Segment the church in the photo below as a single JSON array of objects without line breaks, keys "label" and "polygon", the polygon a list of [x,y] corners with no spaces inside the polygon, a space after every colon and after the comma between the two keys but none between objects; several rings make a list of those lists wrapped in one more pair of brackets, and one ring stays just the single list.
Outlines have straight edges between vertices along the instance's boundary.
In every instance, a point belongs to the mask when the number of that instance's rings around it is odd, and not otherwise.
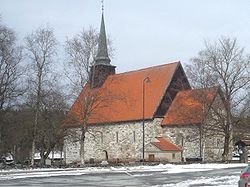
[{"label": "church", "polygon": [[[196,89],[192,89],[180,62],[173,62],[138,70],[121,73],[116,73],[115,68],[108,55],[104,18],[102,13],[100,33],[99,36],[98,51],[93,65],[90,69],[90,79],[68,112],[67,118],[63,126],[69,134],[65,137],[64,144],[64,151],[66,164],[83,162],[99,162],[106,160],[109,162],[134,162],[141,161],[154,162],[158,161],[163,162],[178,162],[195,159],[201,159],[204,161],[220,161],[222,158],[224,138],[220,135],[211,131],[210,126],[215,125],[216,114],[218,111],[223,113],[223,98],[219,87]],[[84,143],[78,140],[84,137]]]}]

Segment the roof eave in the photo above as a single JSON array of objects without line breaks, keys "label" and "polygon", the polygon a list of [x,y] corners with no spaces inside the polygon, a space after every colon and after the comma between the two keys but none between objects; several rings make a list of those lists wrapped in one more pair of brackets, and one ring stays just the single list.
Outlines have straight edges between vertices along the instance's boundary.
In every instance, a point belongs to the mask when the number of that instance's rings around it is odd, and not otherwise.
[{"label": "roof eave", "polygon": [[198,122],[200,123],[184,123],[180,124],[182,123],[176,124],[173,123],[169,124],[161,124],[162,127],[168,127],[166,126],[171,127],[179,126],[177,127],[182,126],[180,127],[187,126],[197,126],[201,125],[202,122]]}]

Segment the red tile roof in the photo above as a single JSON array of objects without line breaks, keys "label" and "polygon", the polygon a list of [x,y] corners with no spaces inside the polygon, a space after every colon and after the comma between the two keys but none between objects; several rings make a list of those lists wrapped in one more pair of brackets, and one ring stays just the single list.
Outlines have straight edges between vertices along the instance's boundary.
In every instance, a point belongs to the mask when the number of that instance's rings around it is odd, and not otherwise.
[{"label": "red tile roof", "polygon": [[156,140],[157,138],[158,142],[152,142],[152,144],[156,146],[158,148],[163,151],[182,151],[182,149],[176,145],[169,141],[169,140],[162,137],[157,137]]},{"label": "red tile roof", "polygon": [[[142,120],[142,100],[143,80],[147,77],[149,77],[150,81],[149,83],[145,83],[145,119],[152,119],[157,109],[166,90],[169,85],[176,70],[180,64],[178,61],[173,63],[167,64],[148,68],[119,74],[110,75],[104,83],[102,87],[91,91],[100,98],[109,98],[97,103],[98,103],[94,110],[91,113],[87,120],[88,124],[112,123],[117,122],[129,121]],[[88,89],[86,87],[81,93],[71,108],[68,114],[67,125],[78,125],[82,123],[83,119],[81,113],[82,107],[81,107],[85,97]]]},{"label": "red tile roof", "polygon": [[212,87],[214,88],[202,89],[186,90],[178,92],[178,93],[175,98],[166,114],[162,123],[163,126],[170,125],[182,125],[201,124],[205,116],[207,110],[211,105],[215,97],[218,92],[218,87]]}]

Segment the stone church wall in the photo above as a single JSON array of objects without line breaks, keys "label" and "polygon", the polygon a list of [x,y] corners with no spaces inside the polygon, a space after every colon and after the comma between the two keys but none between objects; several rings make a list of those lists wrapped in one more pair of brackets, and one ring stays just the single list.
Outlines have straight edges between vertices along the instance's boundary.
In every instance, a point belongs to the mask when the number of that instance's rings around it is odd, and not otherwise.
[{"label": "stone church wall", "polygon": [[[222,128],[215,124],[218,122],[215,113],[223,113],[224,111],[223,104],[221,98],[217,95],[209,112],[206,117],[206,121],[204,121],[204,126],[202,130],[203,132],[202,138],[200,143],[200,125],[187,125],[169,126],[164,128],[164,132],[163,136],[168,137],[174,143],[179,146],[183,148],[183,158],[196,158],[202,156],[204,161],[220,161],[222,158],[224,138],[223,135],[218,133],[215,129]],[[214,109],[217,112],[213,112]],[[199,150],[201,146],[201,151]]]},{"label": "stone church wall", "polygon": [[[88,130],[91,133],[86,133],[85,146],[84,145],[85,153],[85,161],[90,161],[90,159],[94,159],[95,162],[99,162],[106,159],[106,153],[107,151],[108,160],[112,161],[116,161],[118,159],[121,161],[133,161],[142,159],[142,121],[135,122],[128,122],[112,124],[96,125],[90,126]],[[66,159],[67,164],[75,162],[80,162],[80,145],[78,141],[74,142],[71,138],[67,137],[64,142]],[[160,124],[163,118],[157,118],[157,119],[145,121],[145,145],[149,143],[154,139],[157,134],[161,133],[161,128]],[[80,135],[80,129],[74,129],[76,135]]]},{"label": "stone church wall", "polygon": [[169,127],[165,127],[163,136],[168,138],[174,143],[179,146],[183,149],[182,157],[185,158],[191,157],[193,158],[198,157],[200,156],[200,152],[199,133],[199,128],[196,126],[187,126],[183,127],[177,126],[173,126]]},{"label": "stone church wall", "polygon": [[[80,142],[76,140],[80,139],[79,138],[81,133],[79,128],[71,128],[73,129],[68,129],[68,131],[71,131],[66,133],[70,135],[66,137],[64,141],[64,150],[65,160],[66,164],[80,162],[80,151],[79,153],[80,147]],[[74,133],[74,136],[71,134]]]},{"label": "stone church wall", "polygon": [[[92,159],[97,162],[105,160],[107,156],[109,161],[115,161],[118,159],[121,161],[139,161],[142,157],[142,121],[136,121],[132,122],[124,122],[113,124],[109,124],[91,125],[89,128],[89,133],[86,134],[85,145],[85,159],[88,163]],[[145,145],[153,141],[156,136],[161,136],[167,138],[175,144],[183,148],[182,157],[184,158],[196,158],[202,156],[205,161],[220,161],[222,157],[224,140],[223,136],[215,132],[211,132],[207,131],[207,133],[202,139],[202,150],[200,151],[200,125],[186,125],[170,126],[162,128],[161,125],[162,118],[156,118],[153,120],[149,120],[145,121]],[[65,147],[66,163],[80,162],[80,145],[78,141],[67,138],[65,140]],[[213,123],[211,119],[214,117],[211,111],[207,116],[207,120],[204,124],[209,124]],[[74,134],[80,136],[80,129],[76,128]],[[215,103],[220,103],[217,96]],[[144,156],[147,160],[148,155]]]},{"label": "stone church wall", "polygon": [[215,133],[213,136],[210,132],[208,137],[203,137],[201,141],[202,142],[202,146],[201,153],[200,152],[200,130],[199,126],[194,126],[196,125],[190,126],[192,125],[188,126],[182,127],[177,126],[167,127],[164,129],[164,133],[163,136],[168,138],[174,143],[179,146],[183,148],[183,151],[182,156],[184,159],[189,158],[197,158],[201,156],[202,154],[203,160],[204,161],[220,161],[222,158],[223,148],[223,144],[224,140],[223,136],[219,135]]}]

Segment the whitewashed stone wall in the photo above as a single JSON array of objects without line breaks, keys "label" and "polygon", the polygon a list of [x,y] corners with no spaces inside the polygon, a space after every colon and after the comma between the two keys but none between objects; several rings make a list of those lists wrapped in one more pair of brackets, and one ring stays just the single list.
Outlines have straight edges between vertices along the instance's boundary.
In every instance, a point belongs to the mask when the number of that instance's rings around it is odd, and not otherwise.
[{"label": "whitewashed stone wall", "polygon": [[199,157],[200,155],[199,133],[199,130],[197,126],[187,126],[183,127],[177,126],[173,126],[169,127],[165,127],[163,136],[166,137],[167,137],[174,143],[179,146],[183,149],[183,154],[182,152],[184,158],[189,157]]},{"label": "whitewashed stone wall", "polygon": [[[128,122],[112,124],[98,125],[94,125],[89,127],[89,132],[91,133],[86,133],[85,146],[84,145],[85,155],[85,161],[88,161],[93,158],[97,162],[106,159],[106,156],[104,150],[107,151],[109,160],[114,160],[118,159],[123,161],[127,161],[140,160],[142,157],[142,121],[135,122]],[[67,164],[75,162],[80,162],[80,146],[79,142],[72,141],[72,138],[66,138],[64,142],[66,159]],[[162,129],[160,125],[162,120],[161,118],[157,118],[153,120],[149,120],[145,121],[145,145],[149,143],[154,139],[157,134],[162,133],[161,130]],[[76,135],[80,133],[80,129],[75,129]]]},{"label": "whitewashed stone wall", "polygon": [[222,158],[223,148],[223,144],[224,140],[223,136],[214,133],[214,137],[210,135],[209,137],[204,136],[201,141],[202,147],[201,154],[200,151],[200,130],[199,126],[193,126],[195,125],[191,126],[178,127],[180,126],[173,127],[166,127],[164,130],[164,137],[168,137],[171,141],[177,145],[178,145],[183,148],[183,158],[195,158],[200,157],[200,153],[202,156],[204,161],[220,161]]},{"label": "whitewashed stone wall", "polygon": [[81,133],[79,128],[75,128],[67,130],[73,132],[74,130],[75,136],[74,136],[70,133],[67,134],[71,134],[65,138],[64,143],[64,153],[65,157],[64,157],[66,164],[78,162],[80,162],[80,142],[76,140],[79,139]]},{"label": "whitewashed stone wall", "polygon": [[205,142],[204,141],[205,146],[204,153],[204,159],[207,161],[220,161],[222,159],[224,139],[223,136],[215,135],[215,136],[207,138]]}]

